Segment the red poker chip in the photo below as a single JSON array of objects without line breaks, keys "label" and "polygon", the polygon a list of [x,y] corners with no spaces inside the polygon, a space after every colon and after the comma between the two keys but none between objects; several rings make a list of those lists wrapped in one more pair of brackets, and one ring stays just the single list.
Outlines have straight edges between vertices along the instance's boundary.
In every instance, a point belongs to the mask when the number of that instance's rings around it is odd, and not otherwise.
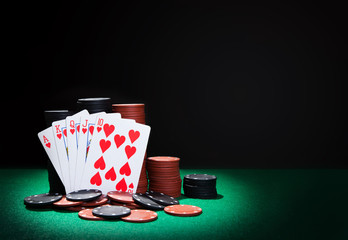
[{"label": "red poker chip", "polygon": [[202,213],[202,209],[199,207],[191,205],[171,205],[164,208],[164,211],[168,214],[176,216],[180,216],[184,217],[191,216],[197,216],[201,214]]},{"label": "red poker chip", "polygon": [[121,206],[126,207],[132,209],[139,209],[143,207],[135,203],[123,203],[112,201],[110,201],[111,205]]},{"label": "red poker chip", "polygon": [[132,222],[141,223],[150,222],[156,220],[158,215],[157,214],[156,212],[150,210],[138,209],[134,209],[136,210],[131,210],[131,214],[125,217],[122,217],[121,220],[128,222]]},{"label": "red poker chip", "polygon": [[64,196],[58,201],[53,203],[54,206],[57,207],[64,208],[78,206],[82,204],[84,202],[80,201],[71,201],[67,200],[65,196]]},{"label": "red poker chip", "polygon": [[96,220],[94,221],[104,220],[103,218],[95,216],[92,212],[93,210],[92,208],[90,209],[86,209],[79,211],[78,215],[81,219],[90,220]]},{"label": "red poker chip", "polygon": [[175,162],[180,160],[181,159],[177,157],[165,156],[156,156],[152,157],[148,157],[147,160],[149,161],[164,162]]},{"label": "red poker chip", "polygon": [[133,203],[134,201],[132,196],[134,195],[132,194],[127,192],[117,191],[111,191],[107,193],[107,196],[111,199],[118,202],[127,203]]},{"label": "red poker chip", "polygon": [[100,197],[95,200],[91,201],[85,202],[82,203],[81,206],[86,207],[93,207],[102,205],[107,203],[108,201],[108,197],[107,199],[106,195],[101,195]]}]

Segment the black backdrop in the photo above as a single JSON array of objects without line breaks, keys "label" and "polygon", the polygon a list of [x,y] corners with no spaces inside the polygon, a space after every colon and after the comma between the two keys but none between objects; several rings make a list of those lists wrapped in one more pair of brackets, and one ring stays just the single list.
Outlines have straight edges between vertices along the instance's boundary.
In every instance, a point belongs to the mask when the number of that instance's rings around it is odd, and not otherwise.
[{"label": "black backdrop", "polygon": [[113,103],[131,103],[144,102],[147,106],[147,120],[152,129],[148,150],[149,155],[174,155],[182,158],[182,167],[254,167],[259,168],[298,167],[310,168],[331,167],[338,168],[347,167],[347,152],[348,140],[346,111],[347,68],[346,29],[345,14],[342,6],[333,5],[297,5],[293,3],[286,5],[241,5],[216,3],[182,4],[176,3],[154,4],[124,1],[112,4],[51,2],[16,4],[7,8],[4,22],[3,37],[6,41],[2,91],[2,124],[6,135],[2,137],[2,152],[12,151],[14,158],[1,160],[5,166],[45,166],[46,156],[35,134],[45,128],[43,113],[45,109],[74,109],[77,98],[111,96]]}]

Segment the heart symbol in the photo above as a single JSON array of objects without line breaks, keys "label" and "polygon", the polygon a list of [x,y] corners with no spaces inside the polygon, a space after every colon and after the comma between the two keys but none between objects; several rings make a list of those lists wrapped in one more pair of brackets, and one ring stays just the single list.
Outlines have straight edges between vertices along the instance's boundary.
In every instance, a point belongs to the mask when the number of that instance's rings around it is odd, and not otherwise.
[{"label": "heart symbol", "polygon": [[132,182],[129,186],[129,188],[134,188],[134,186]]},{"label": "heart symbol", "polygon": [[111,145],[111,142],[107,140],[106,142],[103,138],[102,140],[100,140],[99,144],[102,151],[103,154]]},{"label": "heart symbol", "polygon": [[139,138],[140,134],[140,132],[138,131],[130,130],[128,135],[129,135],[131,142],[131,143],[135,143],[133,142],[135,141]]},{"label": "heart symbol", "polygon": [[62,136],[62,135],[60,132],[58,135],[57,133],[57,136],[60,140]]},{"label": "heart symbol", "polygon": [[70,129],[71,134],[74,134],[75,130],[76,129]]},{"label": "heart symbol", "polygon": [[120,183],[117,183],[116,188],[116,190],[126,192],[127,188],[127,185],[125,180],[123,177],[123,179],[118,182]]},{"label": "heart symbol", "polygon": [[100,132],[102,128],[101,127],[97,127],[97,131]]},{"label": "heart symbol", "polygon": [[120,168],[120,174],[123,175],[129,176],[131,174],[131,170],[129,166],[128,161],[125,165]]},{"label": "heart symbol", "polygon": [[126,138],[123,136],[121,136],[117,134],[114,136],[114,140],[117,148],[118,148],[125,142]]},{"label": "heart symbol", "polygon": [[46,147],[50,148],[51,144],[49,142],[45,144],[46,146]]},{"label": "heart symbol", "polygon": [[105,162],[103,156],[102,156],[95,162],[94,166],[96,169],[100,168],[102,170],[106,169],[105,168]]},{"label": "heart symbol", "polygon": [[82,128],[82,132],[85,134],[87,130],[87,128]]},{"label": "heart symbol", "polygon": [[133,146],[132,148],[130,145],[128,145],[125,147],[125,151],[128,159],[129,159],[133,156],[136,151],[136,147]]},{"label": "heart symbol", "polygon": [[78,133],[79,133],[80,129],[80,124],[79,126],[78,124],[76,128]]},{"label": "heart symbol", "polygon": [[95,185],[100,186],[102,182],[99,172],[98,172],[91,178],[90,182],[92,185],[97,184]]},{"label": "heart symbol", "polygon": [[113,166],[105,175],[105,179],[113,181],[117,180],[116,179],[116,174]]},{"label": "heart symbol", "polygon": [[65,136],[66,138],[67,136],[67,130],[65,129],[64,128],[63,133]]},{"label": "heart symbol", "polygon": [[91,135],[93,135],[94,127],[95,126],[90,126],[89,129],[89,133],[90,131]]},{"label": "heart symbol", "polygon": [[106,138],[113,132],[115,128],[114,125],[104,124],[103,128],[106,136]]}]

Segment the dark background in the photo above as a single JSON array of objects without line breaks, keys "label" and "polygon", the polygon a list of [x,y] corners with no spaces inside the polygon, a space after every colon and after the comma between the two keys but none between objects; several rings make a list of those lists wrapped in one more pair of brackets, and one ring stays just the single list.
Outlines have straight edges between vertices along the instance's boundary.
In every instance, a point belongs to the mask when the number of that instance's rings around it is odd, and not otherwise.
[{"label": "dark background", "polygon": [[148,150],[148,155],[174,155],[182,158],[181,166],[194,168],[209,167],[285,168],[344,168],[348,167],[347,146],[347,61],[346,14],[343,7],[333,3],[302,5],[293,3],[278,5],[225,4],[215,2],[194,4],[166,3],[162,4],[136,3],[125,1],[109,4],[99,3],[51,2],[40,2],[15,3],[3,9],[6,13],[3,23],[4,59],[1,97],[3,112],[1,121],[5,134],[2,138],[1,151],[13,153],[14,159],[2,158],[3,166],[45,167],[47,158],[36,134],[45,128],[43,111],[50,109],[75,109],[76,99],[84,97],[111,97],[114,103],[147,103],[147,122],[152,128]]}]

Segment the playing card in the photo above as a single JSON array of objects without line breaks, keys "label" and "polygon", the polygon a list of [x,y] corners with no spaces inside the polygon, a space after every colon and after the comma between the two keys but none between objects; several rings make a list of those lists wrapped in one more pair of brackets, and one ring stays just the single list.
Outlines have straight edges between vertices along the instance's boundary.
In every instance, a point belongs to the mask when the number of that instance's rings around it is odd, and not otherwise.
[{"label": "playing card", "polygon": [[[80,189],[79,187],[81,180],[86,160],[91,141],[94,133],[95,128],[95,124],[97,117],[106,114],[105,112],[99,112],[101,113],[90,114],[92,115],[82,116],[81,119],[80,132],[78,140],[78,145],[76,162],[75,179],[75,188],[76,190]],[[121,118],[120,114],[116,115],[120,118]]]},{"label": "playing card", "polygon": [[51,162],[62,182],[64,182],[63,179],[62,172],[60,166],[58,157],[57,152],[56,146],[52,129],[52,127],[50,127],[38,133],[38,135],[39,139],[43,146]]},{"label": "playing card", "polygon": [[85,167],[81,183],[81,188],[94,188],[99,189],[104,193],[114,190],[120,190],[126,192],[136,192],[142,165],[145,153],[150,132],[150,127],[145,125],[136,123],[134,121],[123,119],[116,119],[108,115],[98,117],[96,124],[98,134],[94,135],[92,140]]},{"label": "playing card", "polygon": [[63,183],[66,191],[68,193],[72,191],[70,185],[69,163],[68,155],[67,136],[67,131],[65,118],[64,120],[56,121],[52,123],[52,127],[54,139],[56,144],[57,153],[63,179]]},{"label": "playing card", "polygon": [[86,116],[90,115],[89,114],[87,110],[83,110],[73,115],[66,118],[67,136],[68,153],[70,181],[70,186],[72,190],[75,190],[75,177],[76,163],[78,147],[78,138],[80,130],[80,118]]}]

